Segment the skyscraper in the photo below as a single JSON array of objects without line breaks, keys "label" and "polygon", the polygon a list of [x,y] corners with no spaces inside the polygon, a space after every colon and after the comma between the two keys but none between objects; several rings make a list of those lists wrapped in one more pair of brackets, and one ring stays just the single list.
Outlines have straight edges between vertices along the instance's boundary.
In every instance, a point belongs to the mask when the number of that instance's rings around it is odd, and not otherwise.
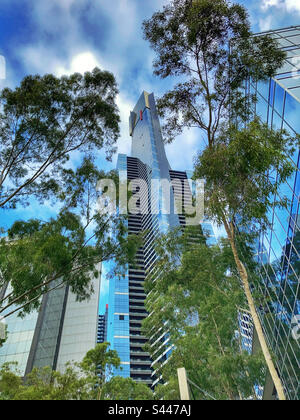
[{"label": "skyscraper", "polygon": [[[8,331],[8,338],[0,350],[0,365],[6,362],[18,361],[18,369],[22,375],[28,373],[35,367],[49,366],[55,370],[63,371],[66,363],[81,361],[87,351],[95,347],[97,339],[97,325],[100,285],[100,277],[92,279],[94,293],[88,301],[76,302],[76,296],[70,291],[68,286],[62,286],[44,295],[42,299],[39,312],[35,311],[23,318],[18,317],[18,311],[5,319]],[[9,293],[9,287],[5,293]]]},{"label": "skyscraper", "polygon": [[[166,233],[169,229],[186,225],[185,216],[177,208],[177,202],[191,203],[191,191],[188,180],[192,173],[172,170],[167,159],[156,109],[154,95],[143,92],[129,118],[129,133],[132,138],[131,156],[122,155],[118,156],[117,168],[123,181],[129,182],[133,193],[139,193],[139,198],[136,202],[136,211],[129,213],[128,222],[129,233],[146,232],[143,242],[143,246],[139,249],[136,258],[136,264],[129,266],[125,277],[113,279],[110,283],[109,312],[109,339],[113,349],[117,350],[121,360],[122,370],[116,370],[115,373],[154,386],[159,380],[153,367],[156,362],[164,362],[170,354],[172,346],[169,342],[169,338],[163,326],[157,326],[152,337],[144,337],[141,332],[141,324],[144,318],[151,315],[146,312],[144,302],[146,295],[144,289],[144,283],[146,276],[152,273],[156,259],[154,244],[155,238],[162,233]],[[161,343],[155,355],[155,360],[150,360],[150,355],[143,350],[143,346],[149,340],[151,345],[154,340]],[[163,188],[160,182],[167,182],[168,188]],[[211,227],[207,222],[207,228]]]},{"label": "skyscraper", "polygon": [[[289,200],[288,208],[279,209],[274,206],[269,214],[270,227],[266,231],[261,233],[257,255],[260,268],[261,281],[259,287],[261,293],[264,297],[259,309],[259,313],[269,346],[275,356],[276,365],[288,398],[297,401],[300,397],[300,336],[299,332],[300,312],[300,225],[299,221],[300,167],[299,147],[295,149],[295,153],[289,157],[294,166],[295,171],[286,184],[281,187],[277,194],[280,198],[287,196]],[[293,135],[300,134],[300,26],[266,32],[278,41],[279,45],[288,54],[284,65],[268,83],[256,83],[251,80],[247,80],[245,85],[246,95],[254,94],[258,97],[255,109],[257,115],[273,129],[285,129]],[[274,397],[274,388],[269,377],[265,389],[265,398],[269,399]],[[269,177],[276,177],[276,173],[272,173]]]}]

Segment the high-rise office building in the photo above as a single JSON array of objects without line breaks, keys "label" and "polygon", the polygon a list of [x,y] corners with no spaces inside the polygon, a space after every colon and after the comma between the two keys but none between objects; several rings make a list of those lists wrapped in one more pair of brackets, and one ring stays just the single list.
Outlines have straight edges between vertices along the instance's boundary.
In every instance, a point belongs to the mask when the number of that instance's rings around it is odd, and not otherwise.
[{"label": "high-rise office building", "polygon": [[[260,266],[261,281],[259,286],[263,299],[259,308],[259,313],[269,346],[275,356],[276,367],[283,383],[288,398],[292,400],[300,400],[300,336],[299,332],[300,312],[300,231],[299,205],[300,185],[300,161],[299,148],[296,148],[295,153],[289,157],[295,168],[294,173],[278,192],[278,197],[288,196],[289,202],[288,207],[279,209],[274,206],[269,214],[270,227],[261,234],[257,253]],[[246,95],[257,94],[257,102],[255,106],[256,114],[273,129],[285,129],[293,135],[300,134],[300,26],[267,32],[277,40],[280,46],[288,54],[284,65],[268,83],[255,83],[251,80],[246,81]],[[274,388],[269,377],[265,389],[265,398],[269,399],[275,396]],[[276,177],[276,173],[272,173],[269,177]]]},{"label": "high-rise office building", "polygon": [[[76,296],[70,291],[68,286],[60,287],[44,295],[42,299],[40,310],[31,313],[23,318],[18,317],[18,311],[6,319],[8,338],[0,350],[0,365],[6,362],[18,361],[18,369],[22,375],[28,373],[35,367],[49,366],[55,370],[63,371],[67,362],[80,362],[85,355],[87,351],[95,347],[97,340],[98,313],[100,284],[100,278],[92,278],[94,292],[90,299],[82,302],[76,301]],[[9,293],[9,287],[5,293]]]},{"label": "high-rise office building", "polygon": [[[117,168],[123,181],[130,182],[133,194],[139,193],[136,202],[136,211],[129,213],[128,220],[129,233],[146,232],[142,246],[138,251],[135,264],[129,266],[125,277],[113,279],[110,283],[109,310],[109,340],[113,349],[117,350],[121,360],[122,370],[116,370],[115,373],[154,386],[160,379],[152,367],[158,362],[164,363],[170,355],[172,347],[164,326],[157,326],[152,337],[144,337],[141,332],[141,325],[144,318],[151,315],[146,312],[144,304],[146,296],[144,289],[144,283],[146,276],[153,273],[156,257],[154,246],[154,241],[158,235],[176,227],[184,226],[186,222],[185,216],[178,209],[178,203],[185,204],[192,204],[192,190],[189,185],[190,172],[172,170],[167,160],[155,104],[154,95],[143,92],[129,118],[129,132],[132,139],[132,145],[131,156],[122,155],[118,156]],[[142,348],[147,341],[151,343],[161,343],[152,359]],[[210,223],[202,226],[209,231],[208,235],[212,240],[214,236]],[[158,181],[162,182],[166,181],[169,188],[164,188]]]}]

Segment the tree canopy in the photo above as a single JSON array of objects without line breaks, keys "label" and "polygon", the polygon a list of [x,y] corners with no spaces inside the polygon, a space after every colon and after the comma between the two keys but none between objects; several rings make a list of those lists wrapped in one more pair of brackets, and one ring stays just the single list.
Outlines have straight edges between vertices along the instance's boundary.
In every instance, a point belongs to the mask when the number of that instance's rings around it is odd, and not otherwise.
[{"label": "tree canopy", "polygon": [[219,134],[212,146],[199,153],[195,161],[194,178],[205,178],[206,211],[211,220],[215,219],[219,223],[224,223],[224,218],[233,222],[238,221],[238,225],[241,230],[249,227],[263,229],[269,224],[267,215],[273,206],[284,207],[288,206],[287,196],[278,197],[277,193],[280,186],[286,182],[295,171],[295,167],[290,157],[299,145],[299,139],[290,135],[287,131],[270,129],[268,125],[255,118],[240,129],[233,125]]},{"label": "tree canopy", "polygon": [[14,207],[19,203],[28,204],[28,196],[34,196],[42,200],[58,192],[64,166],[70,158],[72,152],[76,150],[86,153],[92,153],[104,148],[109,159],[115,150],[114,146],[119,135],[119,115],[115,100],[118,92],[114,76],[108,72],[96,68],[91,72],[87,72],[83,75],[76,73],[70,76],[64,76],[58,78],[50,74],[43,76],[26,76],[15,90],[7,88],[3,89],[0,96],[1,109],[0,118],[0,207]]},{"label": "tree canopy", "polygon": [[[247,12],[243,6],[224,0],[174,0],[143,23],[144,35],[155,52],[154,73],[162,78],[179,78],[179,82],[158,101],[159,114],[165,118],[165,140],[171,141],[186,128],[199,128],[199,155],[195,163],[195,177],[202,176],[206,181],[207,193],[206,206],[207,214],[224,226],[231,248],[262,350],[280,399],[286,399],[284,390],[267,343],[252,293],[248,268],[238,246],[240,232],[254,230],[258,233],[266,226],[268,210],[280,185],[285,182],[295,169],[287,158],[299,144],[299,138],[267,127],[255,114],[256,95],[245,91],[246,81],[254,83],[268,81],[284,63],[286,55],[279,47],[276,40],[268,35],[252,35]],[[284,206],[288,205],[285,197],[274,205]]]},{"label": "tree canopy", "polygon": [[193,233],[188,227],[184,233],[174,232],[160,239],[157,250],[159,258],[155,281],[147,280],[147,286],[151,293],[147,296],[146,306],[151,315],[142,322],[145,333],[152,338],[147,348],[154,360],[158,357],[162,344],[158,339],[162,330],[155,331],[157,325],[164,325],[167,342],[164,349],[173,347],[166,364],[162,362],[155,365],[157,378],[161,375],[166,385],[162,385],[156,392],[164,398],[178,399],[177,369],[185,366],[189,377],[204,393],[194,390],[194,399],[207,399],[206,393],[216,399],[240,399],[255,398],[254,386],[262,382],[264,375],[264,364],[261,355],[250,355],[242,346],[241,328],[239,319],[243,308],[247,307],[245,296],[240,286],[240,281],[228,241],[224,240],[218,245],[208,246],[204,238],[200,241],[191,241]]},{"label": "tree canopy", "polygon": [[110,177],[117,182],[117,178],[114,172],[108,174],[103,171],[97,169],[91,160],[84,159],[81,166],[74,170],[64,169],[64,182],[63,204],[57,216],[47,220],[40,218],[31,219],[27,221],[17,221],[7,230],[7,236],[0,239],[0,268],[2,275],[0,279],[0,288],[8,289],[6,294],[0,298],[0,314],[6,317],[17,310],[22,308],[21,315],[39,308],[41,296],[49,291],[62,285],[68,285],[80,300],[87,298],[93,293],[91,286],[92,280],[100,275],[101,263],[108,260],[114,261],[116,270],[120,274],[127,263],[132,260],[139,245],[139,239],[136,235],[128,236],[125,216],[120,216],[103,212],[97,206],[97,200],[102,191],[97,191],[97,182],[104,177]]},{"label": "tree canopy", "polygon": [[[115,151],[115,144],[119,134],[119,114],[115,101],[118,91],[113,74],[96,68],[91,72],[87,72],[83,75],[77,73],[59,78],[49,74],[44,76],[26,76],[15,90],[6,88],[1,92],[0,133],[0,209],[12,212],[14,208],[28,205],[37,199],[41,206],[46,199],[51,199],[50,204],[56,207],[56,215],[45,220],[43,209],[30,220],[17,220],[7,230],[3,229],[0,244],[0,314],[5,317],[19,310],[21,315],[38,308],[43,294],[62,285],[69,285],[79,300],[89,297],[93,291],[91,287],[91,278],[99,276],[99,263],[112,259],[120,269],[132,258],[138,243],[137,238],[133,240],[127,235],[125,217],[106,213],[103,208],[99,208],[99,199],[102,193],[97,187],[99,180],[110,178],[118,185],[118,178],[115,171],[105,172],[96,160],[98,152],[105,151],[108,160]],[[74,151],[79,151],[81,163],[75,167],[69,163]]]},{"label": "tree canopy", "polygon": [[228,122],[228,116],[240,117],[244,120],[249,116],[249,111],[243,90],[245,81],[249,76],[254,80],[268,80],[283,63],[285,53],[278,49],[276,41],[269,36],[252,37],[247,11],[243,6],[223,0],[173,0],[143,23],[144,36],[156,53],[156,58],[153,64],[155,74],[162,78],[178,77],[180,82],[158,100],[158,108],[160,116],[165,117],[165,141],[171,141],[186,127],[197,127],[204,133],[202,140],[211,145],[223,124]]},{"label": "tree canopy", "polygon": [[18,373],[16,363],[8,363],[3,365],[0,369],[0,400],[100,400],[108,399],[112,400],[139,399],[152,399],[153,395],[151,391],[146,385],[137,383],[129,378],[115,377],[108,379],[110,373],[113,367],[118,367],[121,363],[116,351],[109,349],[109,343],[102,343],[89,351],[80,363],[68,363],[62,372],[54,371],[49,367],[35,368],[23,379]]}]

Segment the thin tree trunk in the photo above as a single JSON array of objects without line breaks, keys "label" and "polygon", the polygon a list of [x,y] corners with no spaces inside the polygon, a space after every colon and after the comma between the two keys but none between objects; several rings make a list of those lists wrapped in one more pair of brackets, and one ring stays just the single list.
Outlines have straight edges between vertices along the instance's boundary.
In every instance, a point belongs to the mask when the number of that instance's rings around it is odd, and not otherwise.
[{"label": "thin tree trunk", "polygon": [[227,233],[238,271],[243,284],[245,293],[248,303],[250,311],[253,321],[259,340],[262,351],[271,376],[279,398],[281,400],[286,400],[284,389],[280,378],[278,374],[271,356],[265,337],[261,324],[260,320],[257,313],[255,303],[251,291],[248,279],[248,274],[246,269],[239,257],[235,242],[235,237],[233,224],[230,227],[225,217],[223,217],[223,221],[225,229]]}]

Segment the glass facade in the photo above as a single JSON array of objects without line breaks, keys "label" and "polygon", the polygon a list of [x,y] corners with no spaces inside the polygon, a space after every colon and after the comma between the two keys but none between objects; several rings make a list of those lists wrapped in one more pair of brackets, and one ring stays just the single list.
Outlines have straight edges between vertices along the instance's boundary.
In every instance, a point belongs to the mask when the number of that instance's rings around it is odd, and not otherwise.
[{"label": "glass facade", "polygon": [[[261,276],[260,290],[264,297],[260,307],[260,315],[269,345],[275,355],[277,368],[284,385],[288,399],[295,400],[300,400],[300,336],[297,332],[300,321],[300,291],[299,287],[300,261],[300,223],[299,206],[300,184],[300,163],[299,148],[289,157],[295,168],[293,175],[280,189],[277,193],[279,197],[287,197],[289,201],[288,208],[279,209],[274,206],[269,214],[270,228],[261,234],[258,249],[258,259]],[[287,53],[286,63],[276,76],[267,83],[254,83],[248,80],[245,92],[257,95],[256,113],[265,122],[275,129],[285,129],[293,135],[300,134],[300,26],[271,32],[272,36],[278,40],[279,44]],[[269,177],[276,177],[276,173],[270,173]]]},{"label": "glass facade", "polygon": [[[121,365],[119,369],[113,368],[113,374],[125,377],[130,377],[130,350],[129,327],[129,295],[128,272],[125,275],[119,276],[109,280],[109,293],[108,316],[107,335],[112,349],[116,350],[121,361]],[[127,181],[127,155],[118,155],[117,168],[121,175],[122,181]]]},{"label": "glass facade", "polygon": [[[100,283],[100,275],[99,278],[92,278],[92,285],[94,292],[88,300],[81,301],[77,301],[75,294],[70,291],[67,293],[64,312],[61,322],[60,327],[56,353],[57,355],[56,370],[63,372],[67,362],[80,362],[89,350],[93,349],[95,347],[97,339],[98,316]],[[101,270],[101,264],[96,268],[100,272]]]},{"label": "glass facade", "polygon": [[[63,371],[66,362],[79,361],[84,357],[87,351],[95,347],[97,339],[97,327],[100,285],[100,277],[92,280],[94,293],[89,301],[77,302],[76,297],[66,286],[55,289],[43,296],[39,312],[35,311],[23,318],[18,317],[18,311],[7,318],[6,322],[8,329],[8,338],[0,350],[0,365],[6,362],[18,361],[18,369],[22,375],[30,372],[33,367],[40,367],[49,366],[53,369]],[[10,289],[8,285],[6,293],[8,294]],[[12,306],[9,311],[13,310]]]},{"label": "glass facade", "polygon": [[64,315],[65,301],[67,297],[68,290],[65,286],[52,291],[46,295],[43,298],[32,343],[29,357],[26,372],[30,372],[33,367],[38,367],[49,366],[54,369],[56,369],[57,355],[57,347],[60,335],[60,327]]},{"label": "glass facade", "polygon": [[[18,369],[21,375],[25,374],[27,364],[34,334],[37,322],[38,314],[34,312],[22,319],[19,317],[17,312],[6,318],[6,322],[8,335],[6,341],[2,347],[0,347],[0,367],[3,363],[10,362],[18,362]],[[6,311],[9,312],[17,308],[13,306]],[[10,286],[7,287],[6,294],[10,294]]]},{"label": "glass facade", "polygon": [[[129,233],[147,232],[142,246],[137,253],[135,264],[129,266],[125,277],[110,279],[108,337],[113,349],[117,350],[121,359],[122,370],[115,370],[114,374],[129,376],[134,379],[153,386],[160,380],[154,367],[157,362],[165,363],[170,355],[172,347],[164,325],[155,326],[153,336],[147,338],[142,335],[141,328],[143,319],[152,315],[147,313],[144,304],[146,296],[144,289],[145,277],[153,272],[156,259],[156,255],[153,245],[156,237],[161,233],[165,233],[171,228],[185,225],[185,216],[176,211],[177,199],[181,202],[192,202],[189,182],[192,172],[172,171],[167,160],[153,94],[143,92],[129,118],[129,133],[132,138],[131,158],[125,155],[118,155],[117,168],[123,181],[131,181],[132,191],[135,195],[139,192],[138,211],[129,213],[128,222]],[[144,345],[147,341],[151,345],[159,340],[161,344],[151,360],[150,355],[144,351]],[[215,241],[211,226],[208,222],[202,227],[208,231],[209,240]],[[147,187],[141,191],[137,183],[138,179],[143,181]],[[164,181],[169,181],[167,190],[162,185]],[[179,181],[170,188],[172,180]]]},{"label": "glass facade", "polygon": [[148,230],[143,246],[138,251],[135,264],[128,267],[126,275],[122,277],[116,277],[110,281],[108,335],[111,347],[117,351],[121,360],[121,369],[115,369],[114,373],[125,377],[129,376],[136,380],[141,381],[149,385],[153,383],[154,377],[150,355],[144,351],[143,347],[147,340],[141,333],[141,325],[144,318],[148,315],[144,306],[145,294],[143,286],[146,274],[154,264],[156,256],[152,246],[154,239],[158,232],[166,232],[170,226],[179,226],[178,216],[174,214],[174,209],[170,208],[170,214],[166,214],[165,209],[168,204],[161,186],[152,181],[164,179],[170,180],[169,166],[164,149],[159,122],[156,111],[154,96],[143,92],[130,116],[129,123],[129,130],[132,137],[132,145],[131,158],[124,155],[118,155],[117,168],[123,181],[131,181],[133,194],[139,193],[139,187],[135,180],[141,180],[146,184],[146,189],[140,192],[140,198],[137,203],[138,211],[129,214],[128,223],[129,234]]}]

